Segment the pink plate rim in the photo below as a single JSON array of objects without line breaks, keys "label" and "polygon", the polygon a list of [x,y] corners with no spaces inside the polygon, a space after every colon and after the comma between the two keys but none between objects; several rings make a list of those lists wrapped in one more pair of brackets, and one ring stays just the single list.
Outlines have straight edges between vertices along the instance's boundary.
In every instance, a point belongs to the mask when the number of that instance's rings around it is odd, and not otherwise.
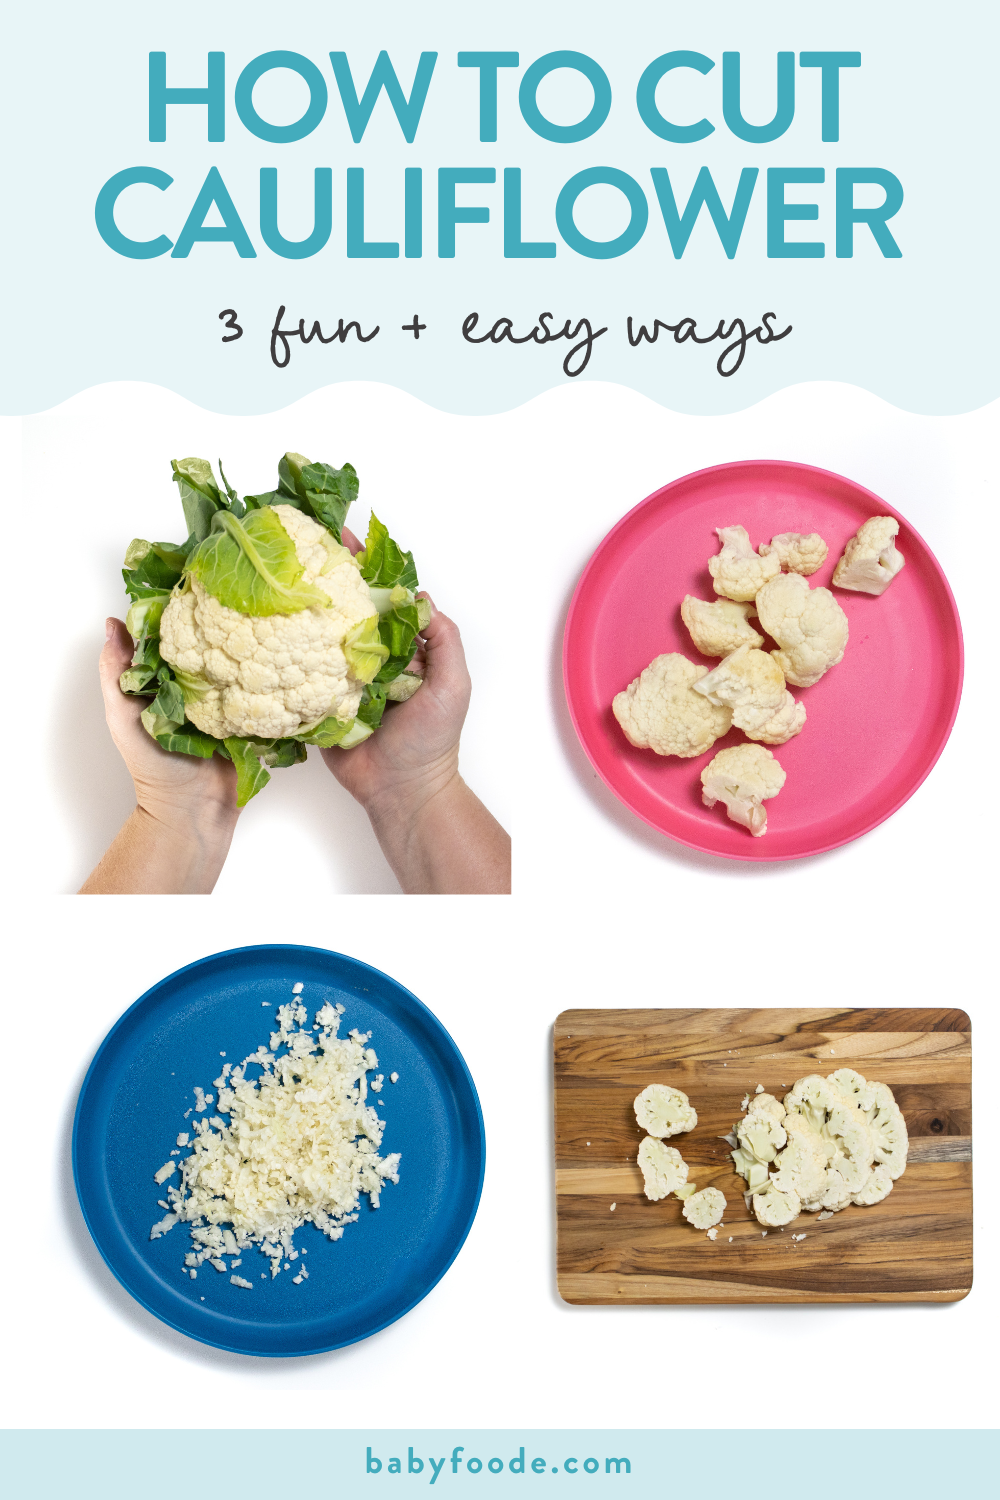
[{"label": "pink plate rim", "polygon": [[[960,704],[964,680],[964,641],[958,608],[950,584],[933,550],[905,516],[881,497],[850,478],[834,471],[792,460],[753,458],[712,465],[679,476],[634,505],[599,542],[584,568],[570,602],[563,634],[562,666],[564,694],[574,731],[593,769],[615,797],[630,812],[669,841],[724,861],[788,863],[826,853],[855,841],[891,817],[917,791],[936,764],[951,735]],[[641,510],[661,502],[674,489],[704,477],[765,465],[836,480],[872,502],[872,514],[892,514],[923,548],[943,586],[956,633],[958,668],[948,720],[921,772],[895,802],[868,823],[844,836],[798,852],[774,854],[755,846],[765,841],[757,841],[744,853],[723,853],[698,841],[667,830],[634,805],[622,789],[609,780],[600,761],[595,757],[579,722],[570,685],[570,654],[576,612],[590,577],[604,551]]]}]

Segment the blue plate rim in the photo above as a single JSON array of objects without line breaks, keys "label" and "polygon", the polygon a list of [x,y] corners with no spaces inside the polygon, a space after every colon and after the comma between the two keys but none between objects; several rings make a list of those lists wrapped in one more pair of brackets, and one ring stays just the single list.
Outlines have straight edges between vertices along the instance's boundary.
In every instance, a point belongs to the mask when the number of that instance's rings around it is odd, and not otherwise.
[{"label": "blue plate rim", "polygon": [[[312,945],[285,943],[263,943],[209,953],[169,973],[139,996],[115,1021],[98,1046],[81,1084],[74,1113],[71,1144],[72,1174],[77,1200],[91,1239],[109,1270],[130,1297],[157,1321],[195,1342],[246,1358],[284,1359],[313,1357],[364,1341],[403,1318],[435,1288],[451,1267],[465,1243],[477,1215],[484,1183],[486,1156],[485,1124],[479,1095],[464,1056],[448,1030],[424,1002],[391,975],[351,955]],[[316,955],[323,959],[335,958],[386,981],[403,993],[450,1045],[469,1090],[478,1127],[479,1163],[478,1179],[465,1222],[445,1264],[412,1300],[360,1335],[319,1346],[292,1351],[261,1350],[252,1352],[221,1340],[198,1335],[155,1309],[121,1275],[93,1229],[79,1178],[78,1137],[80,1122],[92,1076],[115,1037],[133,1015],[167,985],[210,962],[260,952]]]}]

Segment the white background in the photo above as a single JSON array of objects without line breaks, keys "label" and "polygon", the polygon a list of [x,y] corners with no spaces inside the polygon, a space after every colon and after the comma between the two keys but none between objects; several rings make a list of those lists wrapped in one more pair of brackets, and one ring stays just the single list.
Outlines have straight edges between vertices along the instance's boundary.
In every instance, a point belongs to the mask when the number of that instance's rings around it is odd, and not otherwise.
[{"label": "white background", "polygon": [[[267,418],[218,418],[148,385],[100,387],[22,425],[26,467],[20,501],[7,507],[9,572],[5,582],[10,706],[19,705],[7,755],[8,915],[6,1228],[4,1234],[10,1426],[733,1426],[979,1426],[995,1420],[989,1384],[996,1325],[997,1215],[986,1136],[997,1035],[993,929],[996,712],[987,657],[996,606],[987,592],[995,511],[996,408],[954,418],[913,417],[849,386],[794,387],[735,417],[681,417],[610,385],[562,389],[497,418],[452,418],[386,387],[333,387]],[[484,1201],[464,1251],[440,1286],[401,1322],[358,1347],[302,1361],[254,1361],[205,1349],[161,1327],[121,1292],[93,1250],[73,1198],[67,1147],[76,1092],[92,1053],[114,1018],[165,972],[220,948],[270,940],[331,946],[383,967],[432,1006],[463,1050],[481,1093],[489,1147]],[[798,459],[847,474],[898,507],[930,543],[951,579],[964,620],[969,666],[965,702],[949,746],[924,786],[888,823],[850,846],[815,859],[776,866],[733,865],[672,846],[621,809],[597,782],[568,729],[558,678],[558,645],[568,599],[588,554],[622,512],[668,480],[705,465],[754,456]],[[515,897],[380,900],[396,888],[359,813],[317,762],[278,774],[244,816],[215,898],[68,898],[131,805],[127,779],[103,730],[94,664],[105,611],[120,608],[116,567],[131,534],[173,536],[177,501],[165,475],[169,456],[220,453],[237,488],[261,489],[287,447],[360,469],[364,496],[417,555],[423,581],[463,628],[476,688],[462,759],[469,780],[516,837]],[[962,1304],[922,1307],[588,1309],[563,1306],[554,1290],[550,1024],[566,1006],[732,1004],[961,1005],[973,1016],[981,1146],[976,1209],[976,1288]],[[843,1395],[818,1403],[816,1381],[791,1374],[805,1362]],[[732,1401],[743,1379],[767,1409]],[[20,429],[9,422],[7,474],[15,467]],[[781,960],[757,934],[778,923]]]}]

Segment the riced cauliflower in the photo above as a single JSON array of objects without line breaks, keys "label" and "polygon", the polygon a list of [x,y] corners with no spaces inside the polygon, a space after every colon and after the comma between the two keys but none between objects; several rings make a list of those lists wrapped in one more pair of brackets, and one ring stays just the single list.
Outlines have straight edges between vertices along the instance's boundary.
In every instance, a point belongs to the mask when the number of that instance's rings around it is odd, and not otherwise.
[{"label": "riced cauliflower", "polygon": [[317,522],[284,504],[272,508],[289,534],[303,568],[303,581],[318,586],[329,597],[330,607],[311,607],[292,614],[257,617],[243,615],[219,602],[194,578],[188,591],[172,594],[160,622],[160,652],[165,661],[186,677],[198,680],[185,699],[186,717],[200,729],[220,740],[235,736],[280,739],[330,716],[349,724],[357,714],[365,682],[354,675],[345,654],[344,642],[362,621],[379,619],[369,588],[347,547],[331,557],[321,538],[329,535]]},{"label": "riced cauliflower", "polygon": [[686,1182],[689,1170],[678,1149],[664,1145],[663,1141],[647,1134],[640,1145],[637,1157],[637,1162],[643,1174],[645,1196],[652,1201],[660,1201]]},{"label": "riced cauliflower", "polygon": [[675,652],[657,657],[626,689],[615,696],[611,707],[628,741],[635,747],[652,749],[656,754],[690,758],[704,753],[721,736],[728,732],[732,721],[731,709],[716,706],[692,690],[693,684],[707,674],[708,668],[693,663]]},{"label": "riced cauliflower", "polygon": [[710,808],[718,801],[723,801],[729,818],[747,828],[754,837],[766,834],[767,814],[762,802],[777,795],[786,780],[785,771],[770,752],[758,744],[748,743],[721,750],[701,773],[704,805]]},{"label": "riced cauliflower", "polygon": [[728,655],[744,644],[756,647],[763,646],[764,637],[749,624],[749,617],[757,613],[751,602],[738,602],[725,598],[710,602],[701,600],[689,594],[684,597],[681,606],[681,617],[690,634],[695,648],[704,655],[722,657]]},{"label": "riced cauliflower", "polygon": [[714,703],[732,708],[734,726],[742,730],[750,739],[773,744],[783,743],[799,733],[805,724],[806,712],[804,705],[797,703],[787,689],[782,671],[771,655],[748,645],[743,645],[727,657],[707,675],[693,684],[693,688]]},{"label": "riced cauliflower", "polygon": [[811,1075],[798,1079],[781,1103],[766,1094],[752,1104],[746,1117],[734,1127],[737,1143],[731,1154],[737,1171],[745,1178],[758,1222],[775,1228],[791,1222],[802,1210],[819,1213],[825,1218],[851,1204],[869,1206],[882,1200],[905,1169],[908,1145],[906,1125],[890,1089],[845,1067],[827,1076]]},{"label": "riced cauliflower", "polygon": [[754,600],[762,587],[780,572],[780,562],[776,555],[761,556],[753,551],[748,534],[744,527],[737,525],[715,528],[722,544],[719,554],[707,560],[716,593],[735,601],[749,602]]},{"label": "riced cauliflower", "polygon": [[[400,1154],[379,1155],[386,1123],[366,1101],[367,1075],[378,1061],[366,1034],[337,1035],[344,1007],[327,1003],[315,1015],[316,1028],[307,1030],[307,1009],[297,997],[277,1010],[278,1030],[238,1066],[226,1065],[220,1078],[217,1114],[196,1122],[191,1152],[180,1161],[181,1186],[167,1189],[169,1214],[151,1229],[150,1239],[158,1239],[180,1221],[189,1224],[192,1246],[183,1263],[192,1276],[206,1261],[220,1273],[240,1264],[241,1253],[256,1245],[269,1262],[271,1279],[300,1258],[293,1241],[296,1230],[310,1222],[332,1241],[342,1238],[345,1226],[357,1220],[362,1193],[376,1209],[386,1181],[398,1183]],[[232,1283],[245,1288],[249,1284],[237,1276]]]},{"label": "riced cauliflower", "polygon": [[697,1124],[697,1115],[686,1093],[667,1085],[650,1084],[634,1099],[634,1110],[638,1126],[656,1138],[665,1138],[694,1129]]},{"label": "riced cauliflower", "polygon": [[759,549],[761,556],[776,555],[783,571],[807,576],[816,572],[826,559],[829,549],[822,537],[816,532],[805,535],[798,533],[786,532],[774,536],[770,543],[763,543]]},{"label": "riced cauliflower", "polygon": [[828,589],[821,587],[811,588],[807,581],[797,573],[778,575],[763,587],[757,597],[757,610],[762,627],[778,644],[779,648],[771,653],[788,682],[800,687],[808,687],[818,682],[824,673],[843,659],[849,633],[847,616]]},{"label": "riced cauliflower", "polygon": [[855,536],[849,541],[833,575],[833,585],[848,590],[860,591],[875,595],[881,595],[904,566],[905,558],[895,547],[895,539],[899,531],[899,523],[892,517],[880,516],[871,518],[862,524]]},{"label": "riced cauliflower", "polygon": [[682,1213],[685,1219],[698,1229],[706,1230],[720,1223],[725,1212],[726,1200],[721,1190],[711,1186],[700,1190],[685,1198],[682,1207]]}]

